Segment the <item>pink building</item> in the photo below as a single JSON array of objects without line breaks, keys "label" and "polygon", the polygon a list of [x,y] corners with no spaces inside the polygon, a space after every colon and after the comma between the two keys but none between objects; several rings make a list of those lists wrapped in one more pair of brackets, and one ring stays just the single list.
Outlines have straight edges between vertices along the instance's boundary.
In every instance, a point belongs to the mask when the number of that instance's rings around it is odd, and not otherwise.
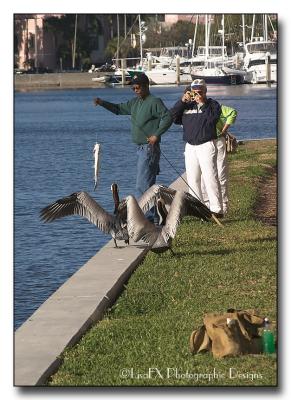
[{"label": "pink building", "polygon": [[[53,32],[53,29],[46,29],[46,19],[53,17],[60,18],[65,14],[15,14],[14,19],[14,41],[15,67],[22,69],[28,69],[33,68],[54,70],[63,68],[62,60],[58,55],[58,48],[63,42],[63,37],[62,33]],[[109,39],[116,34],[116,20],[106,15],[97,15],[94,17],[97,22],[99,27],[98,33],[89,34],[90,39],[94,44],[90,57],[93,63],[101,63],[105,62],[105,48]],[[84,14],[79,14],[77,25],[81,31],[90,31],[89,17]]]},{"label": "pink building", "polygon": [[[194,25],[196,22],[197,14],[165,14],[164,26],[170,26],[180,21],[184,21],[193,23]],[[201,23],[201,24],[205,22],[205,14],[199,14],[199,23]]]},{"label": "pink building", "polygon": [[59,17],[63,14],[21,14],[19,15],[15,15],[15,35],[17,39],[15,44],[17,57],[16,61],[20,69],[28,69],[29,67],[53,69],[56,65],[56,52],[53,35],[44,29],[45,18],[54,16]]},{"label": "pink building", "polygon": [[164,25],[169,26],[170,26],[177,23],[179,21],[186,21],[195,23],[195,15],[191,14],[187,15],[188,14],[165,14],[165,18]]}]

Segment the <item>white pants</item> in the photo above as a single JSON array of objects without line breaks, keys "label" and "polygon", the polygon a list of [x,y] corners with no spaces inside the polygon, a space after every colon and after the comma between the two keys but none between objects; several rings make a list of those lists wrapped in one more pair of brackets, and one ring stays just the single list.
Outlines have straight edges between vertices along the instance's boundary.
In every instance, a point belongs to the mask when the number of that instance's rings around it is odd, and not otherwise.
[{"label": "white pants", "polygon": [[[226,146],[224,137],[219,137],[215,142],[217,150],[217,165],[218,177],[220,185],[221,193],[222,197],[223,213],[226,214],[228,210],[228,168],[227,157]],[[202,175],[201,184],[204,203],[208,205],[209,202],[206,188],[204,182]]]},{"label": "white pants", "polygon": [[209,203],[209,207],[212,212],[219,213],[223,213],[222,204],[222,199],[219,181],[218,179],[217,162],[217,148],[213,140],[199,145],[192,145],[186,142],[185,151],[185,163],[188,185],[190,186],[189,191],[193,196],[197,198],[202,202],[204,202],[201,185],[201,176],[202,174],[206,191],[208,195]]}]

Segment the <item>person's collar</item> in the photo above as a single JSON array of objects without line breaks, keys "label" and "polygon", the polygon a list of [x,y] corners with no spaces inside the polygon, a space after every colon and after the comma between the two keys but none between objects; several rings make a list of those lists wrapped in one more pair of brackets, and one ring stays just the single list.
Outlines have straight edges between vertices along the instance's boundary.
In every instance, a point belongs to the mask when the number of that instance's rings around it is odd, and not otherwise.
[{"label": "person's collar", "polygon": [[150,97],[150,92],[148,91],[145,95],[144,97],[139,97],[140,99],[145,100],[149,95]]}]

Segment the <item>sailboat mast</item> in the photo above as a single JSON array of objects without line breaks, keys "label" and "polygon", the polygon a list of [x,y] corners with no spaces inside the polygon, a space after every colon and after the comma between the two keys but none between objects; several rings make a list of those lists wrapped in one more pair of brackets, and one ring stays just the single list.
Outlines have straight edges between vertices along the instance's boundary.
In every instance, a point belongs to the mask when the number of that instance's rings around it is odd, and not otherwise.
[{"label": "sailboat mast", "polygon": [[253,14],[252,28],[251,35],[251,42],[253,42],[254,33],[255,21],[255,14]]},{"label": "sailboat mast", "polygon": [[196,43],[197,30],[198,24],[199,16],[197,13],[196,17],[196,21],[194,35],[193,40],[192,51],[191,58],[195,57],[194,56],[195,47]]},{"label": "sailboat mast", "polygon": [[243,42],[243,48],[245,48],[245,41],[246,43],[245,36],[245,17],[243,13],[242,15],[242,26]]},{"label": "sailboat mast", "polygon": [[139,23],[139,30],[140,46],[140,63],[142,67],[143,64],[143,56],[142,41],[142,37],[141,22],[141,18],[139,13],[139,19],[138,17]]},{"label": "sailboat mast", "polygon": [[222,66],[224,66],[224,53],[225,37],[224,39],[225,34],[224,21],[224,15],[223,13],[221,22],[222,28]]},{"label": "sailboat mast", "polygon": [[209,47],[208,38],[208,14],[206,14],[205,17],[205,64],[206,64],[208,57],[209,50],[208,45]]},{"label": "sailboat mast", "polygon": [[267,41],[268,39],[268,29],[267,25],[268,25],[267,15],[265,13],[264,16],[264,40]]},{"label": "sailboat mast", "polygon": [[120,42],[120,35],[119,18],[119,14],[117,14],[117,49],[116,64],[118,68],[119,66],[119,58]]}]

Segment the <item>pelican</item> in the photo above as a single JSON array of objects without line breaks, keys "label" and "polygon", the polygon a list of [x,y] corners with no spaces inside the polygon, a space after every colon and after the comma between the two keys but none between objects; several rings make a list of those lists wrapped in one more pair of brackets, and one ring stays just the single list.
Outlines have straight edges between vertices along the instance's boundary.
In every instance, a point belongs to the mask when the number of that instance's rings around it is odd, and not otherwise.
[{"label": "pelican", "polygon": [[[40,213],[40,218],[45,222],[50,222],[63,217],[71,215],[79,215],[85,218],[103,232],[112,236],[116,248],[118,248],[116,240],[124,240],[126,244],[129,244],[129,236],[127,230],[127,205],[125,200],[119,200],[119,192],[117,183],[112,183],[111,188],[114,204],[114,208],[113,215],[104,210],[88,193],[83,191],[73,193],[66,197],[60,199],[42,209]],[[155,197],[146,192],[146,194],[141,197],[141,210],[145,209],[145,212],[155,204]]]},{"label": "pelican", "polygon": [[[167,214],[166,206],[171,206],[172,202],[177,191],[173,189],[163,185],[158,184],[154,184],[145,192],[139,200],[138,203],[140,207],[144,213],[151,208],[156,204],[158,213],[160,217],[160,221],[163,221],[160,225],[164,224]],[[194,197],[188,192],[184,192],[183,203],[186,215],[192,216],[208,221],[213,218],[213,215],[207,206],[204,205],[201,201]],[[215,222],[217,222],[215,218]]]},{"label": "pelican", "polygon": [[[114,182],[111,187],[115,207],[113,215],[104,210],[89,194],[83,191],[74,193],[66,197],[60,199],[42,209],[40,213],[40,218],[45,222],[51,222],[57,219],[70,215],[79,215],[85,218],[103,232],[112,236],[116,248],[118,248],[116,240],[124,240],[127,245],[130,237],[136,242],[140,240],[145,242],[150,246],[152,251],[161,252],[171,248],[171,241],[175,236],[177,227],[184,215],[191,215],[208,221],[211,217],[211,211],[203,204],[188,193],[177,191],[161,185],[154,185],[145,192],[138,201],[132,196],[128,196],[120,202],[119,198],[118,187]],[[156,204],[158,213],[160,217],[160,226],[156,226],[145,218],[144,214],[154,206]],[[168,212],[165,205],[170,207]]]},{"label": "pelican", "polygon": [[[127,196],[125,200],[127,204],[127,228],[129,236],[136,242],[141,240],[145,242],[153,252],[161,253],[169,249],[174,254],[171,246],[172,240],[176,234],[177,228],[184,216],[189,215],[195,216],[207,221],[212,217],[212,213],[205,205],[188,193],[181,191],[176,191],[161,185],[153,185],[142,197],[139,202],[132,196]],[[147,208],[151,208],[155,199],[157,202],[157,208],[159,213],[163,220],[163,222],[160,226],[156,226],[145,218],[144,212]],[[168,213],[164,204],[170,205]]]},{"label": "pelican", "polygon": [[126,226],[126,203],[123,201],[120,202],[118,192],[118,186],[114,182],[111,186],[115,208],[112,215],[106,211],[87,193],[83,191],[74,193],[66,197],[60,199],[42,209],[40,213],[40,218],[45,222],[51,222],[57,219],[70,215],[79,215],[85,218],[103,232],[112,236],[116,248],[118,248],[116,240],[124,240],[126,244],[129,244],[129,238]]}]

